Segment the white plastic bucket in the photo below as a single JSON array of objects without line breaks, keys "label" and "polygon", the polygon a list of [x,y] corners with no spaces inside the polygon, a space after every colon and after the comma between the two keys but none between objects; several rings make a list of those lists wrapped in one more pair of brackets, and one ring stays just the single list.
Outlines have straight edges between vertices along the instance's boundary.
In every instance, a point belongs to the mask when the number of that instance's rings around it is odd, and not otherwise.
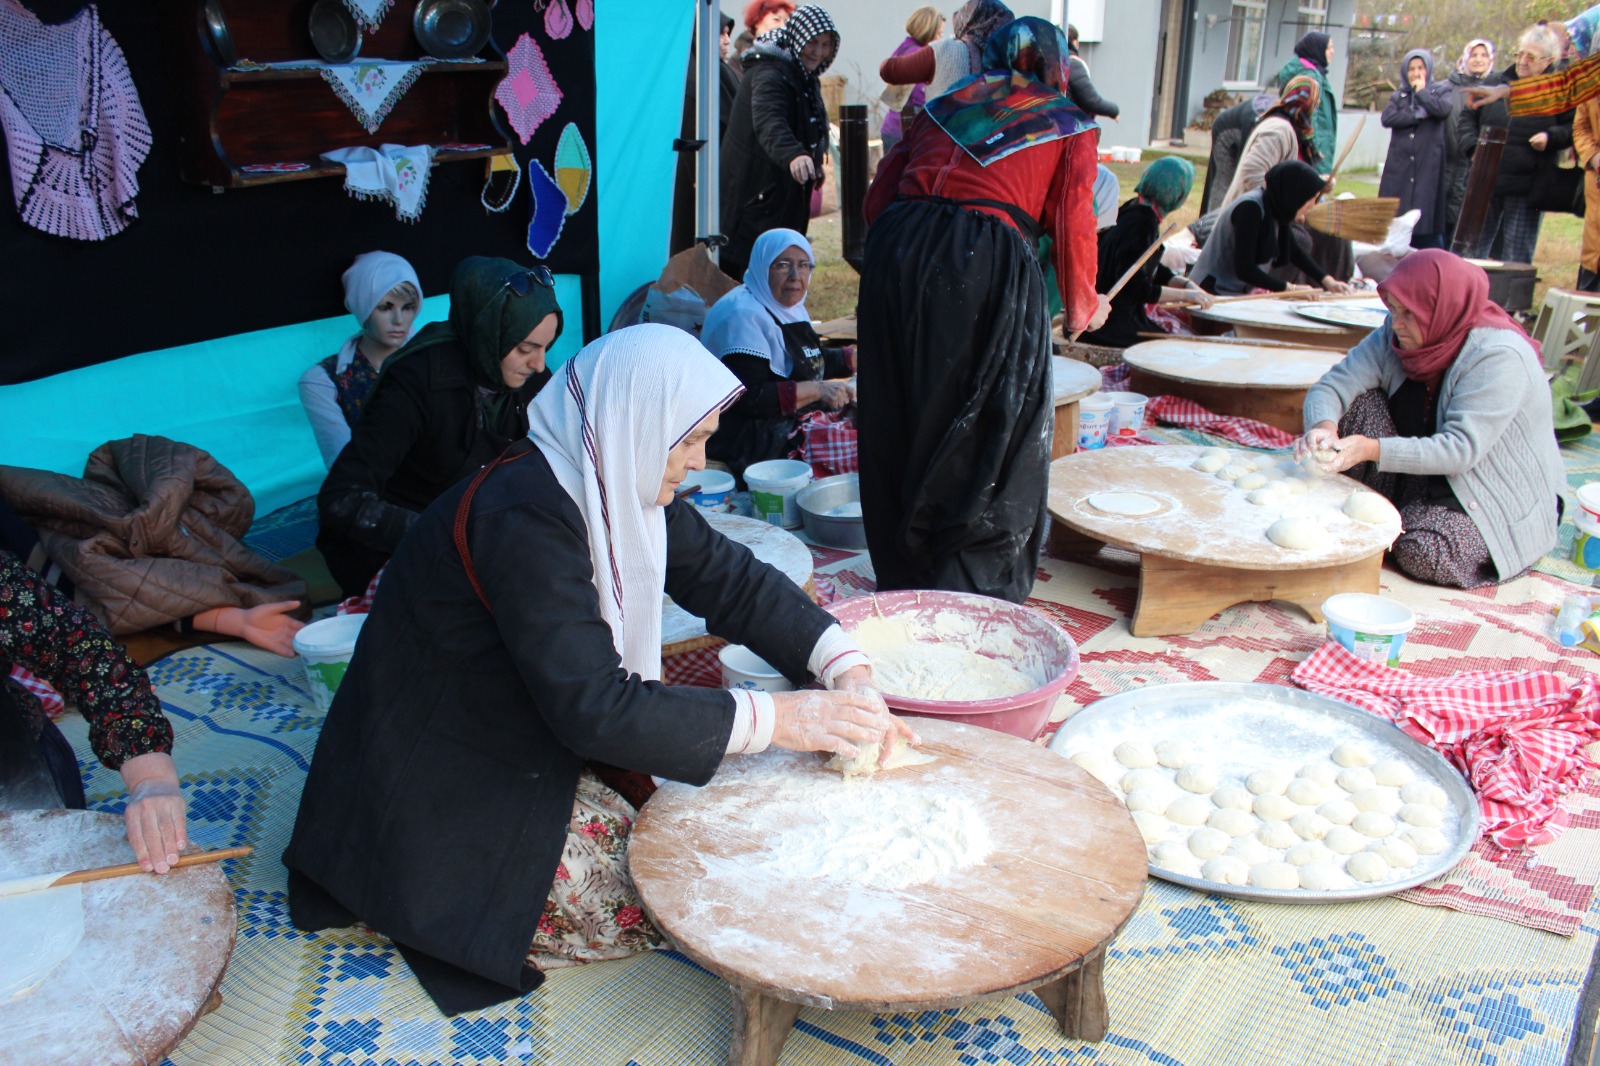
[{"label": "white plastic bucket", "polygon": [[1104,447],[1110,432],[1115,403],[1107,394],[1093,394],[1079,401],[1079,425],[1077,445],[1079,449],[1090,450]]},{"label": "white plastic bucket", "polygon": [[367,615],[363,613],[330,617],[307,625],[293,637],[293,647],[304,663],[308,689],[317,708],[324,712],[329,709],[335,693],[345,673]]},{"label": "white plastic bucket", "polygon": [[1596,520],[1600,520],[1600,482],[1591,482],[1579,488],[1575,494],[1580,507],[1579,515],[1586,513],[1590,517]]},{"label": "white plastic bucket", "polygon": [[1141,162],[1142,158],[1142,149],[1137,147],[1130,147],[1125,150],[1125,162],[1136,164]]},{"label": "white plastic bucket", "polygon": [[[1588,510],[1585,505],[1572,512],[1572,520],[1577,532],[1573,542],[1572,554],[1573,562],[1589,571],[1600,571],[1600,518]],[[1583,493],[1580,489],[1580,500]]]},{"label": "white plastic bucket", "polygon": [[1104,395],[1113,402],[1114,408],[1111,417],[1109,436],[1135,437],[1143,425],[1148,399],[1145,395],[1132,392],[1112,392]]},{"label": "white plastic bucket", "polygon": [[811,466],[803,461],[781,459],[752,464],[744,472],[744,478],[750,490],[756,518],[786,528],[798,528],[802,522],[795,497],[799,490],[812,480]]},{"label": "white plastic bucket", "polygon": [[772,692],[791,691],[794,687],[782,674],[744,646],[730,644],[723,647],[718,653],[724,686],[730,689],[757,689]]},{"label": "white plastic bucket", "polygon": [[1330,635],[1359,659],[1398,666],[1400,651],[1416,620],[1415,612],[1399,602],[1377,595],[1362,593],[1342,593],[1329,598],[1320,606]]},{"label": "white plastic bucket", "polygon": [[721,470],[707,468],[700,471],[689,473],[685,480],[699,486],[685,498],[694,506],[704,511],[725,511],[729,509],[727,504],[735,488],[735,480],[732,474]]}]

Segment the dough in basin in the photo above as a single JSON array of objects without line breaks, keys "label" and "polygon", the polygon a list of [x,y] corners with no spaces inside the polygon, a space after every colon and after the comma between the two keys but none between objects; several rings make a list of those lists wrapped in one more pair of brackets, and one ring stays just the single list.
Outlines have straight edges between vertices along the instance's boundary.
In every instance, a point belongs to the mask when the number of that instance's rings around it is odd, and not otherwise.
[{"label": "dough in basin", "polygon": [[1161,508],[1161,500],[1139,492],[1106,492],[1089,494],[1086,501],[1094,508],[1104,513],[1122,516],[1136,516],[1152,514]]},{"label": "dough in basin", "polygon": [[1113,755],[1123,766],[1136,769],[1152,767],[1157,764],[1157,757],[1151,745],[1141,741],[1124,741],[1114,748]]}]

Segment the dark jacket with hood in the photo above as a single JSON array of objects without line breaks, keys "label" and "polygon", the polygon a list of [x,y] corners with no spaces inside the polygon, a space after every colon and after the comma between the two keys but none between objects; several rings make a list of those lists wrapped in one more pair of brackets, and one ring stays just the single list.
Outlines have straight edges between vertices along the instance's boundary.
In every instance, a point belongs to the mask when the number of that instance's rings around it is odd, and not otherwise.
[{"label": "dark jacket with hood", "polygon": [[[1446,123],[1451,110],[1452,88],[1448,82],[1433,82],[1433,58],[1426,49],[1414,49],[1406,53],[1401,62],[1402,86],[1393,92],[1381,116],[1382,125],[1392,131],[1378,195],[1400,198],[1400,211],[1421,210],[1421,216],[1413,231],[1418,234],[1443,233],[1446,223],[1444,163],[1448,138]],[[1421,58],[1427,70],[1427,82],[1420,92],[1406,82],[1406,71],[1413,58]]]},{"label": "dark jacket with hood", "polygon": [[[1556,115],[1511,115],[1505,101],[1498,101],[1477,110],[1462,108],[1457,117],[1458,136],[1470,152],[1475,150],[1481,130],[1496,126],[1507,127],[1507,140],[1502,153],[1494,190],[1495,196],[1529,197],[1545,169],[1555,169],[1560,150],[1572,146],[1571,128],[1575,112],[1569,110]],[[1518,80],[1514,62],[1504,70],[1484,79],[1484,85],[1508,84]],[[1530,138],[1541,131],[1548,135],[1548,143],[1543,151],[1535,150],[1529,143]]]}]

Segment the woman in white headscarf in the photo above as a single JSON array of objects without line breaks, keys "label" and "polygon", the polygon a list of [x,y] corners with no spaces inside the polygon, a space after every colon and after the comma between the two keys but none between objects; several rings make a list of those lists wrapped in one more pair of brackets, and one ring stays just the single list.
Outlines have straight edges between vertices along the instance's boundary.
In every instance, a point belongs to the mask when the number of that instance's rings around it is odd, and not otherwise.
[{"label": "woman in white headscarf", "polygon": [[[307,930],[361,923],[392,938],[440,1008],[450,1014],[513,998],[539,985],[542,969],[631,954],[660,944],[627,877],[625,850],[644,774],[704,785],[725,756],[767,748],[843,752],[913,734],[868,690],[872,666],[835,623],[787,578],[714,530],[673,492],[691,472],[704,468],[704,445],[741,386],[689,333],[657,324],[628,327],[588,345],[563,368],[530,407],[530,438],[431,504],[394,554],[319,739],[289,849],[291,917]],[[799,685],[818,679],[829,689],[773,693],[662,685],[660,622],[663,594],[706,620],[710,633],[750,647]]]},{"label": "woman in white headscarf", "polygon": [[387,358],[410,340],[422,299],[421,284],[412,266],[399,255],[380,251],[360,254],[343,274],[345,305],[361,329],[347,340],[338,352],[310,366],[299,379],[299,394],[325,464],[329,469],[351,437],[351,432]]},{"label": "woman in white headscarf", "polygon": [[852,400],[853,348],[826,348],[812,326],[805,304],[814,265],[813,249],[804,235],[787,228],[765,231],[754,243],[742,285],[728,292],[709,310],[702,329],[702,343],[738,377],[745,391],[725,412],[720,428],[708,445],[708,456],[740,475],[749,464],[788,456],[801,411],[812,409],[838,410]]}]

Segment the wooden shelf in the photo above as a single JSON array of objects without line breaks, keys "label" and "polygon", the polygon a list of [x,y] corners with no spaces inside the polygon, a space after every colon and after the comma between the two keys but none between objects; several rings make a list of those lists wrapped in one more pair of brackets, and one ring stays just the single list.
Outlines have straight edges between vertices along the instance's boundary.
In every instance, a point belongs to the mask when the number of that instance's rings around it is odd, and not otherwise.
[{"label": "wooden shelf", "polygon": [[[316,66],[281,68],[268,67],[254,68],[223,68],[218,71],[224,85],[291,80],[321,80],[321,71],[332,65],[320,63]],[[507,66],[501,59],[479,62],[435,61],[424,68],[423,73],[429,76],[437,76],[455,74],[469,75],[492,71],[503,77]],[[360,63],[359,58],[351,63]]]}]

